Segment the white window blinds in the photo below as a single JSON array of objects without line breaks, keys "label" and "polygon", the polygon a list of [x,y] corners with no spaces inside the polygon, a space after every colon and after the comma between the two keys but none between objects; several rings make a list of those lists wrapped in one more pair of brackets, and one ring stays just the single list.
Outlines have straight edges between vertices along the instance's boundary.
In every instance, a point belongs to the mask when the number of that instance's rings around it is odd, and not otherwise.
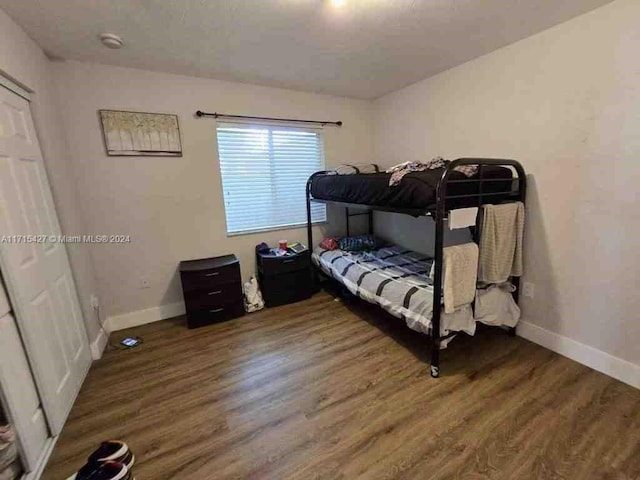
[{"label": "white window blinds", "polygon": [[[272,125],[262,125],[217,122],[218,149],[224,196],[227,230],[229,235],[276,229],[306,224],[306,203],[305,194],[306,182],[311,174],[324,168],[323,130]],[[326,209],[324,205],[312,203],[312,222],[326,221]]]}]

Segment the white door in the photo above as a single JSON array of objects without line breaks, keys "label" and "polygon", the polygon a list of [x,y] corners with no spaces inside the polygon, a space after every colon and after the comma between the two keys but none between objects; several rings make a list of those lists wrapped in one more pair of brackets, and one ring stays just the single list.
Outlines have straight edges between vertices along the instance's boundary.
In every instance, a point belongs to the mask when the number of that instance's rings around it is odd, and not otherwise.
[{"label": "white door", "polygon": [[64,245],[49,241],[49,237],[59,235],[60,231],[28,103],[25,99],[0,86],[0,263],[17,321],[34,374],[49,426],[53,434],[59,433],[78,392],[91,360],[76,291]]},{"label": "white door", "polygon": [[21,448],[21,455],[26,468],[30,471],[36,468],[43,453],[49,435],[44,415],[19,334],[12,315],[6,314],[0,317],[0,382],[9,418],[17,434],[18,444]]}]

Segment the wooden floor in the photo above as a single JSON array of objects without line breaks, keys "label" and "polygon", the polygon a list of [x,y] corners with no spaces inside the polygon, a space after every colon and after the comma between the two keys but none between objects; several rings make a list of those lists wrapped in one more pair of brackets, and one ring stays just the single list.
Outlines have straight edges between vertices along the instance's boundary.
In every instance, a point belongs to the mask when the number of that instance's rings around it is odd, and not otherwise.
[{"label": "wooden floor", "polygon": [[640,478],[640,391],[632,388],[520,338],[511,338],[500,330],[487,329],[474,338],[457,338],[442,355],[442,378],[433,379],[429,376],[427,338],[408,329],[401,322],[359,301],[340,302],[323,292],[308,301],[268,310],[233,321],[195,330],[187,330],[179,318],[126,331],[143,337],[144,343],[134,350],[108,350],[103,359],[94,364],[54,452],[44,479],[66,479],[102,439],[116,438],[127,441],[137,456],[135,473],[138,480],[299,479],[636,479]]}]

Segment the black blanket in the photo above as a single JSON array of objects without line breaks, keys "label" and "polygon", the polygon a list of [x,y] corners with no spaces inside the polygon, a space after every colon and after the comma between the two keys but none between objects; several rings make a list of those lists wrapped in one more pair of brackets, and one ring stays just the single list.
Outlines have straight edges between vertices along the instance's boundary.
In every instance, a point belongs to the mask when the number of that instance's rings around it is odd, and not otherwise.
[{"label": "black blanket", "polygon": [[[429,212],[435,210],[436,196],[435,198],[436,187],[445,169],[437,169],[410,173],[404,176],[398,186],[389,187],[390,173],[339,175],[319,175],[313,178],[311,185],[312,197],[318,199],[402,209],[414,209]],[[483,178],[488,179],[504,178],[505,182],[484,182],[483,193],[510,191],[512,182],[512,171],[506,167],[484,166]],[[479,183],[453,183],[448,185],[447,196],[479,193]],[[447,209],[477,205],[477,198],[453,199],[447,202]],[[469,178],[462,173],[455,171],[450,175],[449,180],[460,180]],[[497,202],[502,199],[498,196],[490,196],[485,201]],[[505,194],[504,199],[509,197]]]}]

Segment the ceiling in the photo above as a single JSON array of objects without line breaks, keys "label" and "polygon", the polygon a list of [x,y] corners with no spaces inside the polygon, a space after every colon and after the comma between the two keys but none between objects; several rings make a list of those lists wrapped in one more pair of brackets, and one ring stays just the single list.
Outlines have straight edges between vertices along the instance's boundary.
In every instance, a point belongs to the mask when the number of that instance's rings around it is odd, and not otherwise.
[{"label": "ceiling", "polygon": [[[245,82],[369,99],[378,97],[540,31],[607,3],[612,0],[347,0],[343,7],[335,7],[332,0],[0,0],[0,7],[27,31],[51,56],[70,59]],[[96,38],[102,32],[114,32],[124,37],[125,45],[121,50],[108,50]]]}]

